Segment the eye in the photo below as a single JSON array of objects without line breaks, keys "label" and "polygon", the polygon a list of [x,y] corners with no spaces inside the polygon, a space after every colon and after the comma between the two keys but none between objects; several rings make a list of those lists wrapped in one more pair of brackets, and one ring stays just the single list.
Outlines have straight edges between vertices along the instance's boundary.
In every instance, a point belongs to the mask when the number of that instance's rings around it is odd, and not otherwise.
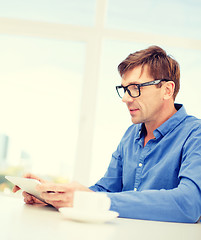
[{"label": "eye", "polygon": [[130,91],[134,90],[138,90],[138,86],[136,85],[131,85],[129,86],[129,90],[132,90]]}]

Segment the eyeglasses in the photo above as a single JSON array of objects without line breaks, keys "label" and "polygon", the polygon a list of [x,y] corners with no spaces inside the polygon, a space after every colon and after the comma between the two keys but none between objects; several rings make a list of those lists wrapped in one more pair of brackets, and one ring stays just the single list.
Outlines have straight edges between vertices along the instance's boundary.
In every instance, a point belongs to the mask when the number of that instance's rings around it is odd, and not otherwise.
[{"label": "eyeglasses", "polygon": [[156,80],[148,82],[147,82],[140,84],[128,84],[130,85],[123,87],[125,86],[116,86],[116,89],[118,94],[120,98],[124,98],[123,97],[126,92],[127,91],[130,96],[134,98],[136,98],[140,96],[141,94],[140,88],[144,86],[156,85],[163,81],[166,81],[167,82],[172,80],[163,79],[159,79],[161,80]]}]

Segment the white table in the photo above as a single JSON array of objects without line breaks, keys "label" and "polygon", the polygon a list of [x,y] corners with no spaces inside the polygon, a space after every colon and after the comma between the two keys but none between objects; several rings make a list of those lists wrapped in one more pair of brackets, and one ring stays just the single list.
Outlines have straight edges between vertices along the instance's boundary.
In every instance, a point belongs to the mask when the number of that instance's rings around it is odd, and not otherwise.
[{"label": "white table", "polygon": [[51,207],[25,205],[22,198],[10,197],[0,193],[0,240],[39,240],[47,239],[50,240],[93,240],[127,240],[134,239],[141,240],[145,239],[162,240],[201,240],[201,223],[195,224],[170,223],[164,222],[145,221],[141,220],[125,219],[119,218],[107,223],[97,224],[81,223],[63,219],[61,213]]}]

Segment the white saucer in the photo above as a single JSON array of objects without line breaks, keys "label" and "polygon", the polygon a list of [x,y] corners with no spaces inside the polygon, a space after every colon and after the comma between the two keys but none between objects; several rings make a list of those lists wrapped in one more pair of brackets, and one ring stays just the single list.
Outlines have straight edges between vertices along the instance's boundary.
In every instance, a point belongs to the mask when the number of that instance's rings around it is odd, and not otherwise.
[{"label": "white saucer", "polygon": [[101,223],[109,221],[117,217],[118,217],[119,214],[118,213],[114,211],[96,212],[85,211],[81,211],[77,209],[68,207],[62,207],[64,208],[59,208],[59,210],[62,214],[65,219],[68,219],[81,222],[99,223]]}]

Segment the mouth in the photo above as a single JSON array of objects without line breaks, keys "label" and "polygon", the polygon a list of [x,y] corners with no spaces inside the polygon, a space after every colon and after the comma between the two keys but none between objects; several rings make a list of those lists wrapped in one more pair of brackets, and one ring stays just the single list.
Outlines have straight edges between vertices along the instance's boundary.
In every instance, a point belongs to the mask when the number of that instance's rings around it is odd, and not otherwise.
[{"label": "mouth", "polygon": [[137,108],[129,108],[129,111],[131,115],[132,115],[139,111],[139,109]]}]

